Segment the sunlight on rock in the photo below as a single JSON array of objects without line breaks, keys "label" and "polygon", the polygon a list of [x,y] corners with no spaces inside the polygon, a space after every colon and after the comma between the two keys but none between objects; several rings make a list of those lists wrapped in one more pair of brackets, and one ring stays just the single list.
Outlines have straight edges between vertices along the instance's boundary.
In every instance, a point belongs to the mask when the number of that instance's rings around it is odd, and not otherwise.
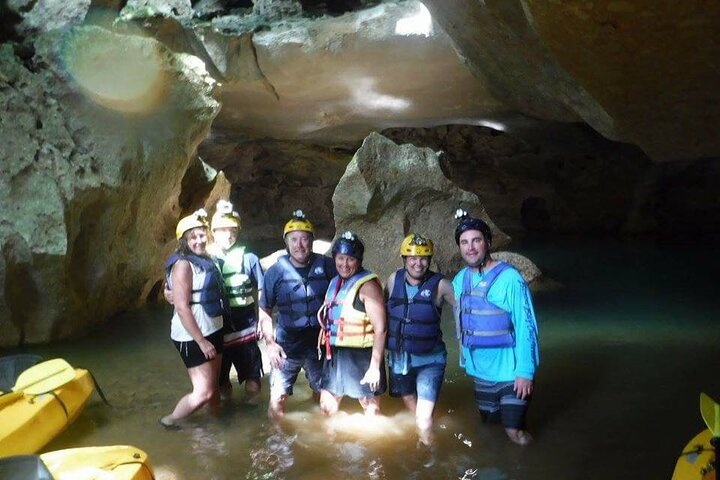
[{"label": "sunlight on rock", "polygon": [[365,109],[371,112],[380,111],[399,111],[408,109],[412,103],[408,100],[404,98],[383,94],[376,90],[377,79],[373,78],[365,77],[363,78],[352,78],[347,82],[353,102],[359,110]]},{"label": "sunlight on rock", "polygon": [[406,17],[396,22],[395,34],[408,36],[413,35],[419,35],[427,37],[432,35],[433,31],[433,26],[431,14],[423,4],[419,4],[417,13],[411,16]]},{"label": "sunlight on rock", "polygon": [[135,36],[117,35],[98,29],[71,30],[64,42],[63,56],[67,70],[84,92],[96,102],[110,109],[130,113],[152,112],[165,95],[166,82],[159,45],[155,40]]},{"label": "sunlight on rock", "polygon": [[496,121],[484,120],[480,120],[476,120],[472,123],[479,126],[482,126],[496,130],[501,131],[506,131],[506,125],[502,123]]}]

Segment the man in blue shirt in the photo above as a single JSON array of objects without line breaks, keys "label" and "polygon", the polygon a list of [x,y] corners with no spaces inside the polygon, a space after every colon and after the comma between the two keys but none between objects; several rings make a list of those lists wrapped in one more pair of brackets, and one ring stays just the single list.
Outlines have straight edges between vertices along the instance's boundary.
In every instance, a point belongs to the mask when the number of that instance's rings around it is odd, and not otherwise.
[{"label": "man in blue shirt", "polygon": [[537,326],[529,288],[517,270],[506,263],[493,260],[490,255],[492,236],[489,226],[482,220],[468,216],[466,212],[459,210],[455,215],[460,221],[455,230],[455,238],[466,266],[455,277],[452,283],[456,300],[455,315],[461,341],[460,364],[473,379],[476,401],[484,421],[501,420],[509,438],[517,444],[525,445],[533,441],[526,427],[526,414],[532,394],[534,377],[539,361]]},{"label": "man in blue shirt", "polygon": [[[320,327],[316,314],[322,304],[330,279],[337,274],[332,258],[312,253],[314,227],[301,210],[296,210],[284,229],[284,239],[288,254],[279,258],[277,263],[269,268],[264,278],[264,293],[259,302],[260,331],[267,344],[267,350],[272,370],[270,377],[270,400],[268,410],[269,418],[280,419],[284,414],[287,397],[293,393],[293,387],[301,369],[304,369],[311,389],[319,396],[323,362],[318,358],[317,345]],[[278,307],[277,330],[273,332],[271,315],[274,307]]]}]

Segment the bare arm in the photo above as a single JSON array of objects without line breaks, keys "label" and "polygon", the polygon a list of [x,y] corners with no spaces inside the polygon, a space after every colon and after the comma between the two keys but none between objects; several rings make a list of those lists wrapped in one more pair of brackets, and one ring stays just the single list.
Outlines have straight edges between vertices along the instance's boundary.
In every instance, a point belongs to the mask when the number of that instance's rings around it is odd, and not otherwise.
[{"label": "bare arm", "polygon": [[395,273],[394,275],[394,273],[390,275],[386,281],[384,289],[384,298],[386,302],[388,298],[389,298],[393,290],[394,286]]},{"label": "bare arm", "polygon": [[441,307],[446,303],[454,307],[455,303],[454,290],[451,283],[448,279],[442,279],[439,284],[437,292],[436,305],[439,307]]},{"label": "bare arm", "polygon": [[215,357],[217,353],[213,345],[204,338],[190,307],[192,292],[192,279],[193,273],[189,262],[185,260],[180,260],[174,266],[171,275],[173,287],[173,294],[174,306],[177,313],[184,328],[192,337],[201,349],[207,359],[211,359]]},{"label": "bare arm", "polygon": [[365,306],[366,312],[373,327],[373,343],[371,360],[368,369],[360,383],[363,384],[368,384],[371,390],[376,391],[380,385],[380,366],[384,354],[386,335],[386,327],[387,325],[385,304],[382,290],[379,281],[372,280],[367,282],[361,286],[359,293],[359,297]]},{"label": "bare arm", "polygon": [[273,368],[281,368],[283,364],[283,360],[287,357],[282,347],[275,341],[275,337],[273,331],[272,316],[272,309],[260,307],[259,310],[259,329],[261,337],[265,340],[270,363]]}]

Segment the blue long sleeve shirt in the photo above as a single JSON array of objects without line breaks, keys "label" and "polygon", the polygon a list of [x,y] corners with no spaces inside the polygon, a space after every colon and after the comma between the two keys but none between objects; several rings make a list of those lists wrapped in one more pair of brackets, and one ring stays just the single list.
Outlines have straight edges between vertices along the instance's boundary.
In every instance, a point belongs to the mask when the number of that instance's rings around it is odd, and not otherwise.
[{"label": "blue long sleeve shirt", "polygon": [[[517,376],[533,380],[539,361],[538,330],[530,290],[517,270],[512,267],[502,272],[496,279],[487,294],[488,301],[506,311],[510,312],[514,329],[515,345],[511,347],[489,348],[470,348],[462,347],[460,366],[465,368],[467,374],[488,381],[501,382],[514,381]],[[468,266],[457,272],[452,283],[458,306],[463,288],[463,277]],[[480,271],[472,273],[472,286],[476,287],[482,278]]]}]

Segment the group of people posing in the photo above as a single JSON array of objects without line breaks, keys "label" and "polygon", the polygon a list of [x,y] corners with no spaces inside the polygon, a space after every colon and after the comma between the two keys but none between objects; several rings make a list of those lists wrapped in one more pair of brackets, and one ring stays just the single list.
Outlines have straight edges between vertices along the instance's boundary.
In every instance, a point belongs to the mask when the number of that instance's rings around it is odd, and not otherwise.
[{"label": "group of people posing", "polygon": [[[326,416],[335,414],[344,396],[358,399],[366,415],[379,414],[382,393],[401,398],[415,415],[420,441],[428,446],[432,441],[432,416],[444,378],[448,356],[441,329],[441,311],[447,305],[453,308],[459,345],[460,364],[473,380],[476,404],[484,421],[500,421],[512,442],[525,445],[532,440],[525,425],[539,359],[537,326],[529,289],[516,269],[491,257],[492,233],[487,223],[458,209],[455,239],[466,266],[450,281],[429,268],[434,251],[433,241],[416,233],[409,234],[399,247],[404,266],[389,276],[383,285],[376,275],[363,267],[365,246],[356,233],[344,232],[333,242],[330,257],[313,253],[314,226],[299,209],[284,226],[283,237],[287,253],[264,273],[257,256],[239,244],[240,217],[229,202],[220,200],[209,226],[203,209],[179,221],[176,231],[179,247],[166,263],[166,297],[174,306],[170,335],[186,366],[194,389],[179,400],[173,412],[159,420],[167,428],[179,428],[178,421],[206,404],[216,409],[221,395],[231,392],[230,370],[233,365],[250,401],[255,401],[261,387],[262,359],[257,340],[264,340],[271,367],[268,416],[280,420],[302,369]],[[278,314],[273,328],[273,310]]]}]

